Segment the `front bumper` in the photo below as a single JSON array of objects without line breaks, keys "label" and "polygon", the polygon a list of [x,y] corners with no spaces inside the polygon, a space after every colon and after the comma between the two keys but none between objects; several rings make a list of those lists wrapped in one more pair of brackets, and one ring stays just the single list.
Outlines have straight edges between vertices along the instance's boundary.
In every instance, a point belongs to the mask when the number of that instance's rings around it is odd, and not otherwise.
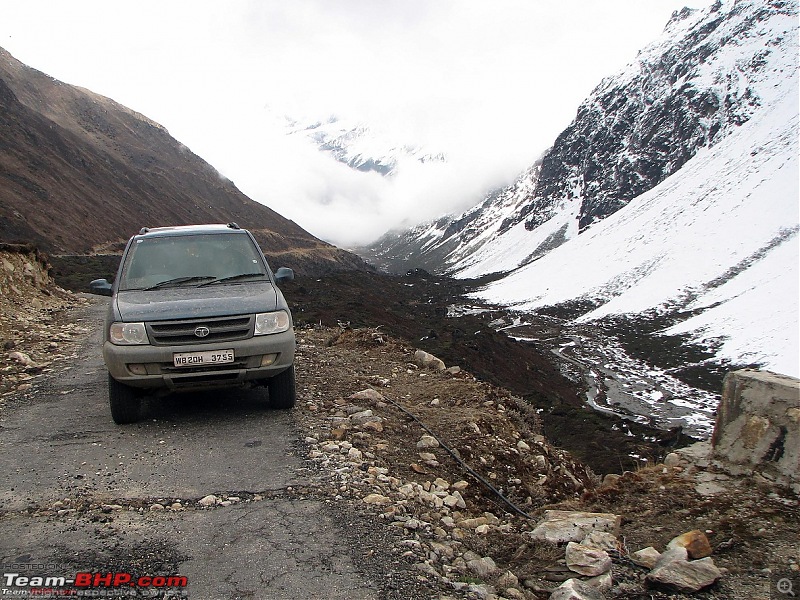
[{"label": "front bumper", "polygon": [[[243,386],[271,378],[293,365],[296,341],[294,331],[290,329],[284,333],[252,337],[244,340],[226,341],[213,344],[196,344],[169,346],[135,345],[131,346],[119,346],[105,341],[103,348],[103,357],[110,375],[119,382],[133,387],[147,389],[187,390]],[[194,352],[233,349],[235,362],[227,364],[174,368],[173,353]],[[262,366],[262,358],[266,355],[276,355],[274,361],[267,366]],[[146,374],[132,372],[130,365],[137,365],[137,371],[145,370]]]}]

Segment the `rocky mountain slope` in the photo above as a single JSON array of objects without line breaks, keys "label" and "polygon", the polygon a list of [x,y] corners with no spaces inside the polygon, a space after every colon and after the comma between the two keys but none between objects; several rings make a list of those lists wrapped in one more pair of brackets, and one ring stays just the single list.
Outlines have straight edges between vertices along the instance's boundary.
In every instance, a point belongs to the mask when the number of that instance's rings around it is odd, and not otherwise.
[{"label": "rocky mountain slope", "polygon": [[31,242],[50,254],[81,254],[119,250],[121,245],[142,226],[172,225],[211,222],[236,222],[254,232],[266,253],[284,265],[306,272],[364,268],[363,261],[316,238],[291,221],[245,196],[216,170],[169,135],[164,127],[112,100],[56,80],[21,63],[0,48],[0,242]]},{"label": "rocky mountain slope", "polygon": [[[394,238],[389,236],[365,255],[378,256],[384,265],[399,259],[409,266],[435,263],[462,278],[514,273],[488,287],[480,298],[528,310],[571,302],[570,316],[587,320],[653,311],[674,316],[662,326],[713,348],[719,360],[762,365],[795,375],[798,340],[790,331],[797,329],[797,175],[797,3],[739,0],[698,11],[685,10],[675,14],[660,38],[641,51],[635,62],[601,83],[580,107],[574,122],[561,134],[539,163],[512,185],[466,214],[443,219]],[[753,306],[776,305],[752,324]]]},{"label": "rocky mountain slope", "polygon": [[[616,74],[605,79],[579,107],[574,122],[562,132],[540,160],[511,185],[490,195],[484,202],[460,215],[444,217],[406,232],[391,232],[363,252],[385,264],[401,256],[411,262],[428,263],[432,252],[443,256],[437,270],[458,270],[480,259],[467,259],[489,240],[504,240],[504,246],[526,246],[500,265],[483,264],[474,269],[485,273],[507,270],[538,257],[624,206],[632,199],[656,186],[678,170],[701,149],[713,147],[780,95],[778,82],[796,73],[796,3],[739,1],[726,4],[718,3],[703,11],[687,9],[675,13],[660,38],[642,50],[635,61]],[[527,231],[542,233],[528,236],[513,230],[521,222]]]}]

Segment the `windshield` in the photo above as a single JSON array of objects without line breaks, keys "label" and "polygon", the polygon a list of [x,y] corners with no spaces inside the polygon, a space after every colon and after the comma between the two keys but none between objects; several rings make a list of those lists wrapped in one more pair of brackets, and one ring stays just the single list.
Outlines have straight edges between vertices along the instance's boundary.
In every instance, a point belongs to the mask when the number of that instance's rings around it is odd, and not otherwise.
[{"label": "windshield", "polygon": [[119,286],[119,290],[150,289],[177,286],[194,286],[219,280],[233,283],[266,277],[266,271],[258,250],[248,235],[232,234],[202,234],[145,238],[136,240],[128,251]]}]

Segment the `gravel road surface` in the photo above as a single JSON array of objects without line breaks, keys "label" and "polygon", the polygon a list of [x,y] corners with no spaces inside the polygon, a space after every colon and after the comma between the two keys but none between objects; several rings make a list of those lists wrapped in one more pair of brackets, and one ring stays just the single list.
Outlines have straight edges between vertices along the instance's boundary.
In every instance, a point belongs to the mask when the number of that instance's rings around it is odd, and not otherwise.
[{"label": "gravel road surface", "polygon": [[[95,300],[81,314],[93,333],[81,346],[78,361],[58,366],[38,379],[33,388],[7,399],[0,425],[0,466],[6,482],[0,491],[0,553],[3,565],[3,594],[20,594],[37,586],[35,577],[74,578],[76,573],[130,573],[133,579],[117,589],[99,586],[107,595],[207,599],[263,598],[267,599],[429,597],[416,589],[412,572],[405,578],[391,573],[389,540],[383,549],[380,534],[362,545],[368,523],[313,491],[319,476],[301,459],[301,445],[291,412],[265,409],[266,390],[257,390],[173,396],[145,403],[146,419],[132,426],[115,426],[109,414],[105,371],[100,353],[100,332],[104,302]],[[186,577],[187,586],[134,586],[139,577]],[[361,562],[358,553],[368,546],[372,560]]]}]

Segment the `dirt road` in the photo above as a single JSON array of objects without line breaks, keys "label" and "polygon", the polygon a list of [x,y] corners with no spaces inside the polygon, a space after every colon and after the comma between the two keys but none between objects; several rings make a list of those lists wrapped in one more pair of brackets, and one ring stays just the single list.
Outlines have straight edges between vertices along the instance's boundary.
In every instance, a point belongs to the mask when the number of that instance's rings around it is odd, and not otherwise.
[{"label": "dirt road", "polygon": [[[147,417],[138,424],[121,427],[111,421],[107,403],[106,374],[98,348],[103,302],[97,299],[83,311],[95,334],[80,346],[79,359],[39,378],[33,388],[8,400],[0,424],[0,467],[6,483],[0,491],[0,545],[4,596],[30,590],[37,576],[71,579],[79,572],[132,574],[132,580],[120,588],[101,591],[128,597],[189,597],[194,599],[427,597],[416,584],[412,573],[405,579],[376,535],[370,540],[370,556],[385,556],[384,564],[356,560],[368,522],[313,492],[316,476],[300,458],[298,435],[291,412],[264,410],[265,390],[172,397],[146,405]],[[187,585],[165,586],[133,587],[137,577],[185,577]]]}]

